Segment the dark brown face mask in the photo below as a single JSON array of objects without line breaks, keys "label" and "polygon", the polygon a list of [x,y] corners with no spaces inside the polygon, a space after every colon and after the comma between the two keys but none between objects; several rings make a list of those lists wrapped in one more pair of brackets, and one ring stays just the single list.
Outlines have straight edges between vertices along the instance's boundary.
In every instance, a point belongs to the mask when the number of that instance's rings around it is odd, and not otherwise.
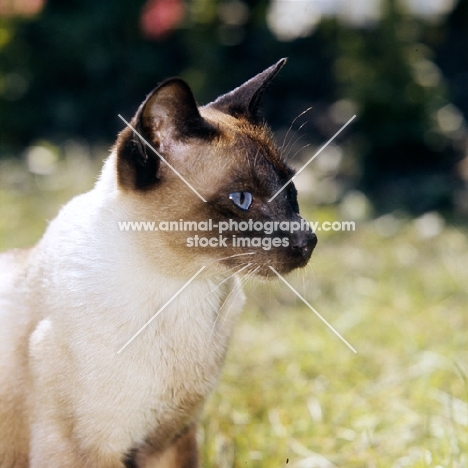
[{"label": "dark brown face mask", "polygon": [[[209,232],[168,232],[166,245],[180,258],[193,258],[196,254],[231,271],[249,265],[249,270],[260,276],[267,277],[272,276],[271,266],[282,274],[306,265],[317,242],[317,238],[300,217],[296,190],[292,182],[281,190],[294,174],[293,170],[284,162],[268,128],[263,122],[260,113],[261,99],[267,86],[287,61],[283,59],[237,88],[203,107],[198,107],[189,86],[180,78],[171,78],[160,85],[144,100],[130,124],[120,135],[116,143],[118,183],[122,190],[144,195],[143,203],[150,203],[153,209],[145,208],[146,217],[153,220],[201,222],[211,220],[213,226],[228,222],[230,229],[221,233],[214,228]],[[250,222],[259,227],[261,223],[275,226],[275,229],[243,229],[238,227]],[[218,241],[202,244],[194,239],[197,234],[199,238],[218,236]]]}]

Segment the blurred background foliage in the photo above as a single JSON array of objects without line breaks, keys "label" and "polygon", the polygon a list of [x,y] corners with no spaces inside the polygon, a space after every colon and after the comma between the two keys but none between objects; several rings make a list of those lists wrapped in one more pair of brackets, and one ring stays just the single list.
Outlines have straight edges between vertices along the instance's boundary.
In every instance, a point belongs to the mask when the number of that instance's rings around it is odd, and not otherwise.
[{"label": "blurred background foliage", "polygon": [[287,278],[359,352],[354,356],[282,283],[246,284],[248,303],[232,341],[221,383],[207,405],[199,434],[205,466],[222,468],[290,466],[294,468],[466,468],[468,464],[468,352],[466,344],[468,289],[468,171],[467,144],[468,86],[468,0],[138,0],[0,0],[0,250],[31,245],[41,236],[48,222],[71,197],[90,188],[121,126],[118,113],[129,119],[145,96],[161,79],[178,74],[190,83],[199,102],[205,104],[285,56],[291,59],[273,83],[265,100],[265,113],[290,163],[298,169],[355,114],[357,118],[296,178],[303,217],[315,221],[356,220],[356,232],[318,232],[319,244],[307,268]]},{"label": "blurred background foliage", "polygon": [[418,214],[437,209],[449,216],[466,216],[468,212],[468,171],[466,118],[468,111],[468,0],[370,0],[366,2],[338,0],[137,0],[116,2],[111,0],[0,0],[0,154],[2,158],[20,157],[31,152],[46,155],[52,144],[61,147],[72,139],[87,145],[110,146],[122,125],[117,115],[131,116],[146,94],[165,77],[178,74],[189,81],[199,102],[205,103],[247,79],[285,55],[291,59],[270,90],[271,99],[266,99],[266,115],[281,139],[292,125],[286,144],[288,156],[297,156],[296,166],[307,159],[355,113],[358,119],[330,146],[325,181],[320,185],[310,179],[318,203],[341,203],[350,192],[363,194],[376,214],[400,209]]}]

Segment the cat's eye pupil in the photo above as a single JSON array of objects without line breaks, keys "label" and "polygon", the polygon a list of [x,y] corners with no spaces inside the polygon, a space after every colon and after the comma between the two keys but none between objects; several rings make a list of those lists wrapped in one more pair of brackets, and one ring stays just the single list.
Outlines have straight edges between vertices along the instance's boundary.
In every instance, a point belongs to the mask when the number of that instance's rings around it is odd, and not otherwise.
[{"label": "cat's eye pupil", "polygon": [[229,194],[229,198],[236,206],[242,210],[247,211],[251,205],[252,203],[253,197],[251,193],[246,191],[242,191],[238,192],[234,192]]}]

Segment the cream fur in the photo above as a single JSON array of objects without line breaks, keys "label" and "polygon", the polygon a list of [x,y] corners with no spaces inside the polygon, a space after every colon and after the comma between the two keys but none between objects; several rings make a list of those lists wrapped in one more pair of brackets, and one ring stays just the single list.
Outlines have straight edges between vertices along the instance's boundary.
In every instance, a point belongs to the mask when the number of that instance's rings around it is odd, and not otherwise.
[{"label": "cream fur", "polygon": [[[256,194],[250,213],[258,218],[300,220],[294,190],[282,194],[269,205],[266,200],[292,175],[273,142],[269,130],[257,120],[257,108],[264,88],[285,63],[284,59],[206,107],[198,109],[188,85],[180,79],[169,80],[154,89],[131,121],[209,201],[204,204],[171,170],[140,144],[129,127],[122,131],[94,189],[68,202],[49,226],[40,242],[29,251],[14,251],[0,255],[0,468],[197,468],[195,423],[206,397],[216,383],[235,321],[244,301],[235,272],[250,267],[248,273],[267,278],[273,275],[268,266],[274,266],[281,274],[306,265],[317,240],[311,232],[291,233],[288,248],[266,251],[259,247],[240,249],[226,246],[213,249],[189,249],[184,232],[121,232],[118,221],[149,221],[227,219],[230,213],[243,218],[227,197],[233,191],[250,190]],[[139,336],[118,354],[129,339],[169,301],[203,265],[207,267]]]},{"label": "cream fur", "polygon": [[[118,189],[115,182],[116,158],[113,153],[105,165],[101,179],[93,190],[72,200],[50,224],[42,240],[29,252],[5,253],[0,259],[0,468],[38,468],[123,467],[122,456],[154,432],[162,449],[185,427],[197,417],[205,398],[217,380],[233,325],[244,300],[233,277],[219,285],[230,274],[207,269],[179,296],[118,356],[117,352],[191,277],[177,277],[167,264],[154,262],[154,255],[147,252],[147,238],[142,245],[135,233],[119,231],[117,221],[133,219],[133,196]],[[195,273],[204,260],[189,258],[185,262],[188,271]],[[153,245],[158,247],[158,233],[151,233]]]}]

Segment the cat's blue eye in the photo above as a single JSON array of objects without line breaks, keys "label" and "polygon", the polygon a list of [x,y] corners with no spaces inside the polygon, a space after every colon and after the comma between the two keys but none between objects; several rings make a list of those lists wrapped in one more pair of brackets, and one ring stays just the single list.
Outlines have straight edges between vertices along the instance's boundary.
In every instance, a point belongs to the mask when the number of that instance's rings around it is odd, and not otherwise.
[{"label": "cat's blue eye", "polygon": [[229,199],[239,208],[245,211],[247,211],[250,207],[252,203],[253,197],[251,193],[249,192],[243,191],[239,191],[241,192],[234,192],[230,194],[229,195]]}]

